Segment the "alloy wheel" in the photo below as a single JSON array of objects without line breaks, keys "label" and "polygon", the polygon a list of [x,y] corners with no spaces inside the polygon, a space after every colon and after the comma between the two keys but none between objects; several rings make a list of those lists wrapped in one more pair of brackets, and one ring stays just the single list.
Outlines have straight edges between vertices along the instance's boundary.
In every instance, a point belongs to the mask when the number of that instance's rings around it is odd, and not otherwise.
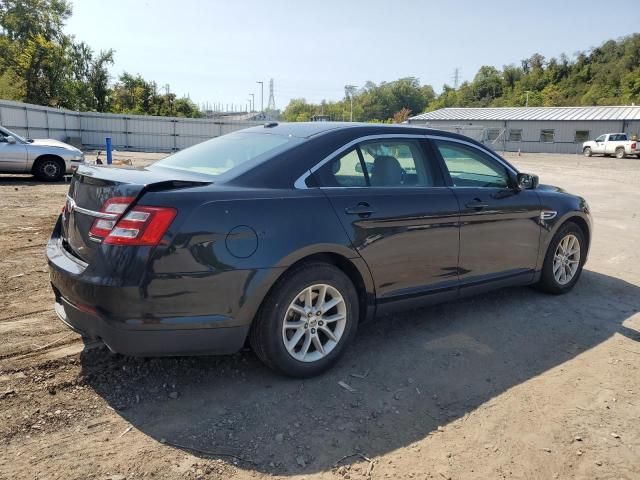
[{"label": "alloy wheel", "polygon": [[347,310],[344,298],[337,289],[327,284],[316,284],[306,288],[296,295],[285,313],[282,330],[282,339],[287,352],[295,359],[302,362],[315,362],[327,356],[338,344],[344,333],[347,321]]},{"label": "alloy wheel", "polygon": [[577,237],[572,234],[568,234],[559,242],[554,254],[553,267],[553,274],[557,283],[561,285],[567,285],[574,277],[578,269],[580,261],[580,243]]}]

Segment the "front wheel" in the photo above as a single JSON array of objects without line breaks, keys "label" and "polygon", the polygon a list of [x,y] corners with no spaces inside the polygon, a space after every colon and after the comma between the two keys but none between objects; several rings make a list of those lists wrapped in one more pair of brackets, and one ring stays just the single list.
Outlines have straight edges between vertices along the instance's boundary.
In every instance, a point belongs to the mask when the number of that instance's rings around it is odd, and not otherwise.
[{"label": "front wheel", "polygon": [[278,281],[261,307],[250,333],[250,343],[257,356],[269,367],[288,376],[304,378],[317,375],[335,364],[355,336],[358,322],[358,298],[357,293],[349,277],[335,266],[324,263],[310,263],[296,268],[285,275],[283,279]]},{"label": "front wheel", "polygon": [[582,272],[586,254],[586,241],[582,231],[574,222],[568,222],[560,228],[551,241],[546,254],[540,281],[538,285],[544,291],[556,294],[562,294],[571,290],[577,282]]},{"label": "front wheel", "polygon": [[589,157],[593,156],[592,155],[592,149],[589,147],[585,147],[583,151],[584,156]]},{"label": "front wheel", "polygon": [[33,172],[36,178],[41,181],[52,182],[59,181],[63,178],[65,171],[65,166],[63,161],[58,158],[52,157],[44,157],[37,160]]}]

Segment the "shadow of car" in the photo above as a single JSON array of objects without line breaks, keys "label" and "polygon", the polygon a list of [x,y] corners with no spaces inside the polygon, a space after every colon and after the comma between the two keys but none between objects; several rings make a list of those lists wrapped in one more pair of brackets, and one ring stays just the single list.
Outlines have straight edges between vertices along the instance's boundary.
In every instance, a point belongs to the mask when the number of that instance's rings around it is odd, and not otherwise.
[{"label": "shadow of car", "polygon": [[[582,281],[571,294],[552,298],[528,288],[512,288],[469,299],[387,317],[366,326],[340,366],[317,378],[295,381],[270,372],[249,350],[229,357],[134,358],[111,354],[105,349],[86,349],[81,357],[84,380],[128,422],[148,436],[204,458],[231,455],[252,463],[251,468],[280,475],[328,470],[345,454],[360,452],[370,456],[383,454],[420,440],[447,423],[464,416],[492,398],[599,345],[617,333],[640,341],[640,333],[623,326],[623,322],[640,310],[640,288],[620,279],[585,270]],[[345,381],[355,392],[350,392],[338,384]]]}]

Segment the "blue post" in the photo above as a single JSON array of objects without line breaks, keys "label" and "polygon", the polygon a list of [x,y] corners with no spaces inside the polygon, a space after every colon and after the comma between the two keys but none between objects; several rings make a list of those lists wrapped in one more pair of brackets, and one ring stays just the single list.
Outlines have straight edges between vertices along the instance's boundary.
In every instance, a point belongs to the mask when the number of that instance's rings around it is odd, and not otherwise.
[{"label": "blue post", "polygon": [[107,160],[107,164],[110,165],[112,164],[112,140],[109,136],[106,139],[106,148]]}]

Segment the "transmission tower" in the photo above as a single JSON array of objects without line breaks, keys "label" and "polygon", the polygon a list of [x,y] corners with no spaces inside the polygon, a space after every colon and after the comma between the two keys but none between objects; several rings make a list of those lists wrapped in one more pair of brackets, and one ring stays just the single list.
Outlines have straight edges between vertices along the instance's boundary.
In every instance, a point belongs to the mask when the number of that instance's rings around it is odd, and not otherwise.
[{"label": "transmission tower", "polygon": [[274,80],[270,78],[269,85],[269,97],[267,107],[267,111],[275,111],[276,109],[275,105],[274,92]]},{"label": "transmission tower", "polygon": [[454,86],[455,89],[457,89],[459,85],[460,75],[460,70],[459,68],[455,68],[453,76]]}]

